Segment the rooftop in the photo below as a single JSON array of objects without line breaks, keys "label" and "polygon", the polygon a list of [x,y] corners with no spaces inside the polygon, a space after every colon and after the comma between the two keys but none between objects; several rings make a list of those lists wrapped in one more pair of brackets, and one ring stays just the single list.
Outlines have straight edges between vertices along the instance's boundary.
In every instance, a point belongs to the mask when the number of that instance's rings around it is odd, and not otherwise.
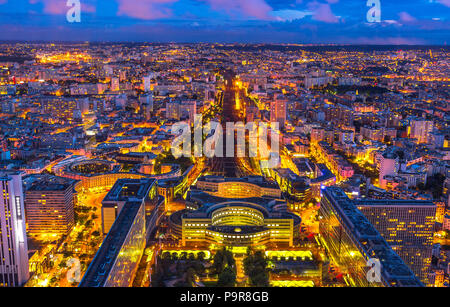
[{"label": "rooftop", "polygon": [[127,202],[122,209],[103,242],[100,248],[97,252],[93,260],[89,266],[82,280],[79,285],[79,287],[102,287],[105,283],[118,255],[131,227],[142,204],[141,202]]},{"label": "rooftop", "polygon": [[118,179],[112,188],[103,200],[103,202],[114,201],[127,201],[131,199],[137,199],[141,200],[146,197],[151,187],[156,180],[151,178],[145,178],[141,179]]},{"label": "rooftop", "polygon": [[350,200],[342,189],[335,187],[327,187],[322,193],[327,194],[335,200],[333,207],[341,217],[341,222],[345,228],[347,228],[349,233],[354,236],[359,243],[359,247],[364,250],[365,255],[374,256],[379,259],[382,264],[382,274],[385,280],[400,286],[423,286],[414,274],[398,255],[392,249],[375,228],[357,208],[352,200]]}]

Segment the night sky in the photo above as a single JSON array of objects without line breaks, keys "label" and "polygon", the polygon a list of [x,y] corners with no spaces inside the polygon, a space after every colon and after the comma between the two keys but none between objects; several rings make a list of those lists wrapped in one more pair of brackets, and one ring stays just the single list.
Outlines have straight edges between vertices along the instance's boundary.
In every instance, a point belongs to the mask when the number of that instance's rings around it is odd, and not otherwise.
[{"label": "night sky", "polygon": [[94,41],[181,42],[297,43],[310,44],[326,43],[347,44],[430,44],[443,45],[450,41],[450,0],[381,0],[381,23],[368,23],[366,17],[368,9],[367,0],[81,0],[81,23],[69,23],[66,19],[66,12],[70,9],[66,5],[66,0],[0,0],[0,40]]}]

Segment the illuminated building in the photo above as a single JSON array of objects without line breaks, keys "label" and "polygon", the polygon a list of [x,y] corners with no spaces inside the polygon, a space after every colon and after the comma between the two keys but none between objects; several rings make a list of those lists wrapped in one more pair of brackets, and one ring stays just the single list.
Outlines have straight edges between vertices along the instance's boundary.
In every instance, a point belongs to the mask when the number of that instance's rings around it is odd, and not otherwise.
[{"label": "illuminated building", "polygon": [[431,287],[444,287],[445,275],[444,270],[436,270],[434,271],[429,273],[429,282]]},{"label": "illuminated building", "polygon": [[170,203],[175,198],[182,195],[184,188],[186,183],[187,177],[181,176],[178,177],[165,179],[159,179],[157,184],[158,188],[158,194],[164,197],[166,202],[166,203]]},{"label": "illuminated building", "polygon": [[111,81],[111,91],[119,91],[120,89],[120,79],[118,78],[112,78]]},{"label": "illuminated building", "polygon": [[98,251],[83,277],[78,287],[126,287],[131,286],[140,260],[143,254],[146,242],[145,213],[144,201],[128,201],[122,207],[120,212]]},{"label": "illuminated building", "polygon": [[387,186],[387,181],[384,176],[394,176],[398,173],[399,165],[398,155],[394,153],[387,152],[382,155],[380,161],[379,182],[381,188],[385,189],[389,186]]},{"label": "illuminated building", "polygon": [[333,78],[329,76],[322,70],[318,70],[313,72],[312,72],[307,75],[304,82],[305,88],[311,88],[317,86],[323,86],[328,84],[332,82]]},{"label": "illuminated building", "polygon": [[448,230],[450,231],[450,212],[448,213],[444,216],[443,223],[443,229]]},{"label": "illuminated building", "polygon": [[[301,219],[297,216],[287,211],[286,203],[275,196],[254,197],[261,191],[248,190],[248,183],[231,179],[232,183],[221,196],[215,191],[190,190],[188,199],[187,210],[180,211],[173,214],[170,219],[172,233],[179,236],[183,245],[202,244],[214,244],[228,246],[255,246],[273,243],[285,246],[292,246],[294,238],[298,236]],[[241,198],[243,191],[247,191],[247,198]]]},{"label": "illuminated building", "polygon": [[288,169],[283,169],[277,168],[273,170],[273,175],[275,179],[278,183],[281,189],[285,194],[289,204],[290,209],[297,210],[299,205],[307,203],[311,200],[312,196],[310,183],[310,179],[306,177],[302,177],[295,174],[292,170]]},{"label": "illuminated building", "polygon": [[26,190],[25,197],[25,209],[27,226],[27,230],[30,235],[49,234],[66,235],[74,227],[74,188],[77,181],[49,175],[39,176],[39,178]]},{"label": "illuminated building", "polygon": [[324,128],[320,127],[313,127],[311,128],[311,132],[310,139],[311,137],[311,142],[316,143],[317,143],[324,140],[324,132],[325,132]]},{"label": "illuminated building", "polygon": [[348,179],[354,175],[354,171],[353,167],[332,148],[329,143],[321,140],[318,144],[312,143],[311,150],[320,162],[323,162],[336,176],[338,182]]},{"label": "illuminated building", "polygon": [[140,202],[144,204],[156,195],[156,181],[153,179],[119,179],[105,197],[102,202],[102,226],[103,234],[107,234],[123,208],[128,202]]},{"label": "illuminated building", "polygon": [[283,99],[279,99],[279,95],[275,95],[275,96],[272,102],[271,100],[270,107],[270,119],[271,123],[278,122],[279,124],[280,129],[282,129],[285,125],[286,120],[287,104],[287,100]]},{"label": "illuminated building", "polygon": [[[347,285],[358,287],[377,286],[419,287],[423,285],[410,269],[392,249],[376,229],[357,208],[353,201],[349,199],[342,189],[335,187],[327,187],[322,190],[322,199],[319,213],[320,223],[319,227],[321,243],[325,246],[332,259],[338,266],[343,273]],[[370,269],[368,263],[369,259],[378,259],[381,265],[379,282],[375,280],[371,281],[367,278]]]},{"label": "illuminated building", "polygon": [[317,164],[316,163],[314,177],[316,178],[311,179],[312,196],[316,198],[320,197],[321,188],[324,186],[331,186],[335,184],[336,182],[336,178],[334,174],[327,168],[325,164]]},{"label": "illuminated building", "polygon": [[151,89],[151,76],[144,76],[143,78],[144,90],[145,92],[149,92]]},{"label": "illuminated building", "polygon": [[421,119],[414,119],[410,121],[409,132],[409,137],[412,138],[416,139],[418,144],[427,143],[429,138],[430,138],[431,141],[431,134],[430,134],[433,130],[433,121],[431,121],[420,118]]},{"label": "illuminated building", "polygon": [[152,179],[122,179],[117,181],[111,190],[102,201],[102,213],[103,233],[107,232],[106,236],[84,276],[79,286],[84,287],[124,287],[131,286],[146,244],[146,239],[156,226],[156,222],[161,215],[161,206],[163,199],[157,197],[156,188],[156,181]]},{"label": "illuminated building", "polygon": [[145,178],[164,179],[177,177],[181,175],[181,170],[178,164],[170,164],[166,172],[156,175],[150,175],[143,173],[137,173],[121,172],[121,166],[110,161],[100,160],[96,159],[88,160],[73,159],[76,161],[69,160],[67,163],[62,161],[60,166],[54,171],[60,176],[81,181],[77,185],[76,190],[101,190],[110,189],[118,179],[138,179]]},{"label": "illuminated building", "polygon": [[196,189],[207,192],[209,194],[220,197],[227,198],[239,198],[258,197],[269,196],[267,197],[281,198],[281,191],[276,183],[265,180],[264,177],[258,176],[251,176],[240,178],[227,178],[220,176],[204,176],[199,178],[196,184]]},{"label": "illuminated building", "polygon": [[166,105],[166,119],[169,119],[180,120],[181,114],[181,107],[179,102],[167,102]]},{"label": "illuminated building", "polygon": [[428,284],[427,280],[427,276],[431,262],[434,228],[436,212],[436,206],[433,202],[416,200],[365,200],[363,201],[355,201],[355,204],[358,208],[374,226],[395,251],[411,269],[417,277],[419,277],[423,283]]},{"label": "illuminated building", "polygon": [[24,209],[24,203],[22,185],[22,173],[6,171],[8,172],[0,172],[0,266],[0,286],[9,287],[22,286],[29,278],[29,272],[28,251],[25,222]]}]

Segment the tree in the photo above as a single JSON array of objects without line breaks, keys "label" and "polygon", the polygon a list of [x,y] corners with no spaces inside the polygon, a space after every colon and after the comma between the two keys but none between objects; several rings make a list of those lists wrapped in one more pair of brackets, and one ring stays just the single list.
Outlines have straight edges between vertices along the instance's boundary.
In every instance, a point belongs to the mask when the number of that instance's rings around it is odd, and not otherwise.
[{"label": "tree", "polygon": [[230,267],[226,267],[219,275],[218,281],[217,284],[218,287],[232,287],[235,285],[236,279],[236,274],[232,268]]},{"label": "tree", "polygon": [[187,258],[187,252],[182,252],[180,256],[180,260],[186,260]]},{"label": "tree", "polygon": [[188,286],[192,287],[195,280],[195,276],[196,274],[195,270],[191,267],[187,269],[185,277],[185,280]]},{"label": "tree", "polygon": [[214,255],[213,262],[213,267],[215,270],[217,274],[218,274],[222,273],[225,268],[229,266],[230,267],[234,267],[235,263],[235,261],[232,252],[228,251],[225,247],[221,250],[217,251],[218,252]]},{"label": "tree", "polygon": [[255,252],[249,249],[247,252],[247,257],[243,260],[245,274],[249,277],[249,279],[251,286],[260,287],[269,287],[269,276],[267,270],[267,259],[261,251],[257,251]]},{"label": "tree", "polygon": [[200,261],[204,261],[205,255],[205,253],[203,252],[199,252],[197,255],[197,259]]}]

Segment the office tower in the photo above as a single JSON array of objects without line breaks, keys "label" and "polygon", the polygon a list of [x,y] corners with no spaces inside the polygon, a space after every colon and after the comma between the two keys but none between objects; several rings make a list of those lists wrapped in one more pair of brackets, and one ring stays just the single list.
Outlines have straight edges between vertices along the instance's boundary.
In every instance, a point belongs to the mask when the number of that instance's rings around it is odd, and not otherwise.
[{"label": "office tower", "polygon": [[417,139],[417,143],[419,144],[426,143],[432,138],[430,138],[430,134],[433,130],[433,121],[421,119],[413,119],[415,120],[411,120],[409,128],[409,137]]},{"label": "office tower", "polygon": [[77,181],[49,175],[38,175],[38,177],[28,188],[25,193],[25,201],[26,217],[28,234],[33,235],[65,235],[70,232],[74,225],[74,186]]},{"label": "office tower", "polygon": [[[322,196],[319,214],[320,221],[319,228],[320,235],[319,239],[330,256],[335,261],[347,282],[351,286],[364,287],[362,286],[413,287],[424,286],[411,270],[393,250],[376,229],[348,197],[342,189],[335,187],[322,188]],[[379,269],[379,279],[371,279],[372,268],[369,261],[379,261],[381,265]]]},{"label": "office tower", "polygon": [[356,201],[355,204],[380,233],[383,237],[423,283],[428,284],[427,277],[431,262],[434,228],[436,212],[436,206],[433,202],[427,201],[403,200],[366,200],[364,201]]},{"label": "office tower", "polygon": [[149,92],[151,89],[151,76],[144,76],[143,78],[144,90],[145,92]]},{"label": "office tower", "polygon": [[171,102],[171,101],[166,103],[166,119],[171,119],[180,120],[181,114],[181,108],[179,103],[177,102]]},{"label": "office tower", "polygon": [[103,234],[107,234],[126,203],[130,201],[138,201],[143,203],[149,199],[150,195],[150,191],[156,191],[155,179],[118,179],[112,188],[102,201],[102,226]]},{"label": "office tower", "polygon": [[187,100],[180,103],[180,115],[184,117],[182,118],[188,118],[190,122],[193,122],[194,121],[194,117],[197,113],[197,105],[196,100]]},{"label": "office tower", "polygon": [[146,241],[145,230],[145,207],[143,202],[136,202],[128,201],[123,204],[122,209],[92,261],[78,286],[83,287],[130,287],[134,279],[137,268],[144,251]]},{"label": "office tower", "polygon": [[119,78],[120,82],[122,82],[126,81],[127,77],[127,72],[125,70],[121,70],[120,72],[119,70]]},{"label": "office tower", "polygon": [[120,82],[119,78],[112,78],[111,81],[111,91],[119,91],[120,89]]},{"label": "office tower", "polygon": [[354,141],[354,132],[350,130],[342,130],[338,132],[338,134],[339,142],[344,143],[353,143]]},{"label": "office tower", "polygon": [[0,172],[0,267],[0,286],[12,287],[23,285],[29,278],[29,274],[28,251],[25,222],[22,183],[22,174],[19,172],[6,172]]},{"label": "office tower", "polygon": [[142,95],[139,97],[139,101],[140,105],[147,105],[149,110],[152,111],[153,111],[153,106],[154,102],[153,98],[153,94],[151,91],[150,93]]},{"label": "office tower", "polygon": [[286,120],[287,104],[287,100],[282,99],[278,96],[280,95],[275,95],[273,100],[271,101],[270,106],[270,120],[273,124],[273,122],[278,122],[279,124],[280,129],[284,128]]},{"label": "office tower", "polygon": [[[163,203],[163,198],[158,198],[156,192],[156,179],[119,179],[102,202],[102,221],[112,220],[113,225],[102,225],[107,234],[101,246],[87,270],[80,283],[79,287],[128,287],[132,285],[137,270],[146,245],[146,239],[156,226],[156,222],[163,212],[160,208]],[[110,227],[107,231],[104,227]]]},{"label": "office tower", "polygon": [[150,93],[142,95],[139,97],[140,109],[142,115],[145,116],[146,120],[150,120],[151,116],[151,114],[153,111],[153,94],[151,91]]},{"label": "office tower", "polygon": [[380,163],[379,180],[379,184],[381,188],[386,189],[387,187],[387,181],[384,176],[393,176],[397,175],[399,167],[399,162],[398,155],[394,153],[386,152],[381,157]]},{"label": "office tower", "polygon": [[312,127],[310,135],[311,139],[311,142],[316,144],[323,140],[324,140],[325,129],[321,127]]}]

